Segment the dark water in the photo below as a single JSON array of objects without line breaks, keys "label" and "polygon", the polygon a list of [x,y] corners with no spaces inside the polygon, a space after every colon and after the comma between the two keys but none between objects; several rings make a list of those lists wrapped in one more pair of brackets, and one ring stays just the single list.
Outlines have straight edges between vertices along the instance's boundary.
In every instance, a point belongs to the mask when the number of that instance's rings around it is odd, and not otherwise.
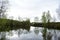
[{"label": "dark water", "polygon": [[[42,32],[43,28],[33,27],[31,27],[29,31],[24,29],[13,30],[8,32],[0,32],[0,40],[43,40]],[[51,32],[52,38],[50,39],[55,40],[59,40],[60,38],[60,30],[55,30],[51,29],[49,30],[48,28],[47,33],[48,35],[48,32]]]}]

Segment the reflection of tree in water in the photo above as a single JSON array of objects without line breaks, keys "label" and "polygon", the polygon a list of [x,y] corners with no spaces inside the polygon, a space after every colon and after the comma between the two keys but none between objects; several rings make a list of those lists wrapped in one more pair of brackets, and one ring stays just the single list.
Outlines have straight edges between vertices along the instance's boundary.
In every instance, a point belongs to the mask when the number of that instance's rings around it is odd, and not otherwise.
[{"label": "reflection of tree in water", "polygon": [[[51,20],[50,12],[48,11],[47,12],[43,12],[43,15],[42,15],[42,22],[44,27],[43,31],[42,31],[42,34],[43,34],[42,36],[43,36],[43,40],[46,40],[47,39],[47,40],[51,40],[51,38],[52,36],[51,36],[51,33],[49,32],[48,35],[47,35],[47,28],[46,27],[47,27],[47,24],[46,23],[48,23],[49,24]],[[47,39],[47,37],[49,38]],[[46,37],[46,36],[48,36]],[[48,26],[49,26],[49,25]]]},{"label": "reflection of tree in water", "polygon": [[11,31],[9,31],[8,34],[9,36],[13,36],[13,32]]},{"label": "reflection of tree in water", "polygon": [[54,30],[54,40],[57,40],[57,37],[56,30]]},{"label": "reflection of tree in water", "polygon": [[21,33],[22,35],[23,30],[21,29],[19,29],[18,32],[18,34],[19,38]]},{"label": "reflection of tree in water", "polygon": [[37,36],[39,33],[39,28],[37,27],[35,27],[34,31]]},{"label": "reflection of tree in water", "polygon": [[51,32],[48,32],[47,35],[47,40],[52,40],[52,36],[53,36]]},{"label": "reflection of tree in water", "polygon": [[[45,34],[43,35],[43,40],[52,40],[52,36],[53,36],[51,32],[48,32],[46,29],[45,30],[43,29],[43,31],[42,32]],[[39,34],[39,28],[37,27],[34,29],[34,31],[37,36]],[[46,30],[46,31],[45,30]],[[47,32],[46,31],[47,31]]]},{"label": "reflection of tree in water", "polygon": [[24,34],[27,34],[28,32],[28,31],[24,29],[23,31],[23,29],[19,29],[18,32],[18,34],[19,38],[22,33]]},{"label": "reflection of tree in water", "polygon": [[58,36],[58,40],[60,40],[60,30],[58,30],[58,34],[56,31],[56,33]]},{"label": "reflection of tree in water", "polygon": [[0,40],[6,40],[6,32],[1,32],[0,35],[1,35],[1,39]]},{"label": "reflection of tree in water", "polygon": [[60,36],[59,35],[58,40],[60,40]]},{"label": "reflection of tree in water", "polygon": [[42,34],[43,37],[43,40],[46,40],[47,30],[45,27],[42,31],[43,36]]},{"label": "reflection of tree in water", "polygon": [[[43,28],[42,33],[43,35],[42,36],[43,36],[43,40],[52,40],[53,34],[52,34],[52,31],[51,31],[49,29],[47,30],[46,29],[44,30]],[[46,31],[45,31],[46,30]],[[46,31],[47,31],[47,32]]]}]

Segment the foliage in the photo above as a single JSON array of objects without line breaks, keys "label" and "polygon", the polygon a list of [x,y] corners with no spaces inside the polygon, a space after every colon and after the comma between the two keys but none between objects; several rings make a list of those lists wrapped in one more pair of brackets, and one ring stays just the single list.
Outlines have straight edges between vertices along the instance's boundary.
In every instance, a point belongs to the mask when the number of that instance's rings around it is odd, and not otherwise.
[{"label": "foliage", "polygon": [[29,30],[30,28],[30,20],[22,21],[22,22],[14,20],[6,19],[1,19],[0,17],[0,31],[6,31],[19,29],[21,28]]},{"label": "foliage", "polygon": [[46,21],[46,15],[44,11],[42,17],[42,21],[44,28],[42,34],[43,34],[42,37],[43,35],[43,40],[46,40],[46,35],[47,31],[46,27],[46,23],[47,19]]},{"label": "foliage", "polygon": [[46,40],[47,36],[46,38],[47,32],[47,28],[49,25],[51,18],[49,11],[47,12],[43,12],[42,18],[42,22],[44,27],[42,34],[43,32],[43,40]]},{"label": "foliage", "polygon": [[46,16],[45,12],[43,12],[42,19],[42,23],[46,23]]}]

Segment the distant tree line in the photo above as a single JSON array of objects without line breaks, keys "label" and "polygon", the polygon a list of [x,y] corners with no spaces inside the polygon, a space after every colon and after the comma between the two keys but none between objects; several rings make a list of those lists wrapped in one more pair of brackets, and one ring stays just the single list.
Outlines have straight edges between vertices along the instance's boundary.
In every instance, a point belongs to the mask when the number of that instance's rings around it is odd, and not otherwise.
[{"label": "distant tree line", "polygon": [[20,21],[22,22],[15,20],[5,19],[1,19],[0,17],[0,31],[7,31],[12,30],[16,29],[14,30],[22,28],[25,29],[29,30],[30,28],[30,20],[28,19],[25,21]]}]

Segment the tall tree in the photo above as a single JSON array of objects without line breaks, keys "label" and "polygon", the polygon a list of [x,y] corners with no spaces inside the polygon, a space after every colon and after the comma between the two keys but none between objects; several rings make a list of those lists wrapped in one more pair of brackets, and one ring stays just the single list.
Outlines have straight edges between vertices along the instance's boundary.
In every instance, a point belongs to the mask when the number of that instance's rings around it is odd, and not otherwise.
[{"label": "tall tree", "polygon": [[46,14],[47,23],[48,22],[50,22],[52,18],[50,14],[50,12],[49,10]]},{"label": "tall tree", "polygon": [[43,12],[42,18],[42,22],[45,23],[46,23],[46,12]]},{"label": "tall tree", "polygon": [[[42,22],[44,27],[42,34],[43,34],[43,40],[46,40],[47,36],[46,38],[47,34],[47,27],[46,29],[47,25],[46,27],[47,24],[45,23],[49,23],[51,19],[50,12],[49,11],[47,12],[43,12],[42,18]],[[50,34],[49,36],[51,37]]]},{"label": "tall tree", "polygon": [[42,34],[43,37],[43,40],[46,40],[46,35],[47,31],[46,26],[46,12],[43,12],[42,19],[42,21],[44,28],[42,32],[43,36]]},{"label": "tall tree", "polygon": [[56,10],[57,15],[56,15],[59,20],[60,20],[60,4]]},{"label": "tall tree", "polygon": [[0,18],[2,18],[2,15],[3,17],[8,8],[8,0],[0,0]]}]

